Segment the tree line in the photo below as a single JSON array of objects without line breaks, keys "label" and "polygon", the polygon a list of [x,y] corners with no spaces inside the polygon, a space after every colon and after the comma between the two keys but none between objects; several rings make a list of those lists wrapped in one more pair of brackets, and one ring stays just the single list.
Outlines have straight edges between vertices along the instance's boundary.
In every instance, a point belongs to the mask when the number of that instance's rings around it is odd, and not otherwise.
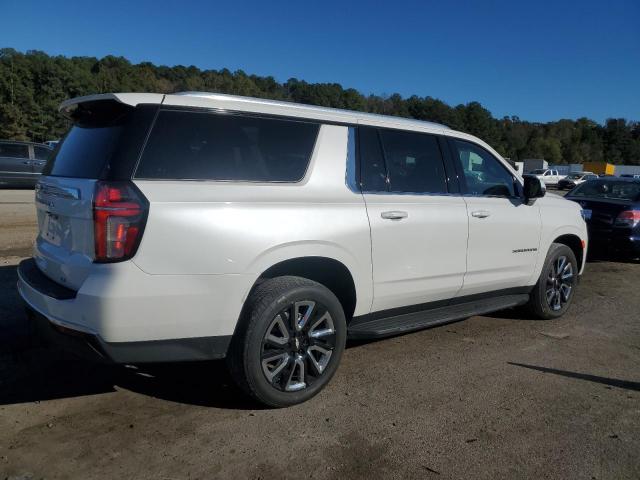
[{"label": "tree line", "polygon": [[40,51],[19,52],[10,48],[0,49],[0,138],[7,139],[42,141],[61,137],[70,125],[57,113],[59,102],[72,97],[105,92],[150,92],[169,93],[181,91],[207,91],[257,97],[406,117],[437,122],[482,138],[504,156],[516,161],[528,158],[543,158],[552,163],[582,163],[588,161],[605,161],[618,164],[640,164],[640,123],[621,118],[609,118],[603,125],[587,118],[540,123],[524,121],[515,116],[496,118],[477,101],[453,106],[429,96],[404,98],[398,94],[387,96],[363,95],[353,88],[344,88],[338,83],[311,83],[292,78],[281,84],[270,76],[249,75],[240,70],[202,70],[193,66],[157,66],[148,62],[133,64],[123,57],[107,56],[103,58],[52,56]]}]

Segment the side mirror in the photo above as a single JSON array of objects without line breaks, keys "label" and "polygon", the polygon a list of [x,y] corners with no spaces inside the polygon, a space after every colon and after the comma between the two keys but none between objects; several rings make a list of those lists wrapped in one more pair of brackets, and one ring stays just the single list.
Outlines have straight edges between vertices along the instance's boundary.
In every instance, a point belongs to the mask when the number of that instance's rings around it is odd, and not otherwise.
[{"label": "side mirror", "polygon": [[546,193],[546,186],[540,179],[535,176],[529,175],[523,176],[524,180],[523,193],[525,201],[529,205],[533,203],[532,200],[543,197]]}]

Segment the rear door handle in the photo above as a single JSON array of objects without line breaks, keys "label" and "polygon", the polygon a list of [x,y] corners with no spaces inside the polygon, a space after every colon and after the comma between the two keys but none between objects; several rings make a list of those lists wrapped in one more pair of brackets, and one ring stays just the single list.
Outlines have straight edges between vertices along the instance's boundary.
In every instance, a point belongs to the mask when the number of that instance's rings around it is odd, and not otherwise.
[{"label": "rear door handle", "polygon": [[408,213],[404,211],[387,211],[381,213],[381,217],[384,219],[396,220],[400,220],[408,217]]},{"label": "rear door handle", "polygon": [[488,211],[484,210],[480,210],[471,212],[472,217],[481,218],[486,218],[490,216],[492,214]]}]

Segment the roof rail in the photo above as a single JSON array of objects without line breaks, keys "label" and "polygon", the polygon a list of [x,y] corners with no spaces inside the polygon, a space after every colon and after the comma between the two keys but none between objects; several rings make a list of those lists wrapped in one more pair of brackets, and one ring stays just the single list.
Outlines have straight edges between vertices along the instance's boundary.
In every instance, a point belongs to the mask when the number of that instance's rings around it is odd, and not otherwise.
[{"label": "roof rail", "polygon": [[193,91],[176,92],[172,95],[198,97],[214,100],[223,100],[250,103],[261,105],[270,105],[294,109],[298,111],[307,111],[311,113],[335,114],[341,116],[348,115],[357,117],[363,120],[383,120],[397,122],[405,122],[418,123],[435,128],[451,130],[448,126],[434,122],[420,120],[404,117],[376,114],[358,111],[319,106],[304,104],[293,102],[242,96],[211,92]]}]

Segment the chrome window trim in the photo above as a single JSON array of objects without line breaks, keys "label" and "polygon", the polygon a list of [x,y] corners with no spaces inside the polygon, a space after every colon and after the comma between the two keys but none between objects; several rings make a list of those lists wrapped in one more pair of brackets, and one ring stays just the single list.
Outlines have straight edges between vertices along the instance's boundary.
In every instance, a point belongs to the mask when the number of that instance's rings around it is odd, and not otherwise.
[{"label": "chrome window trim", "polygon": [[421,196],[428,196],[449,197],[459,197],[464,196],[458,193],[438,192],[404,192],[382,191],[362,191],[363,194],[372,195],[398,195]]}]

